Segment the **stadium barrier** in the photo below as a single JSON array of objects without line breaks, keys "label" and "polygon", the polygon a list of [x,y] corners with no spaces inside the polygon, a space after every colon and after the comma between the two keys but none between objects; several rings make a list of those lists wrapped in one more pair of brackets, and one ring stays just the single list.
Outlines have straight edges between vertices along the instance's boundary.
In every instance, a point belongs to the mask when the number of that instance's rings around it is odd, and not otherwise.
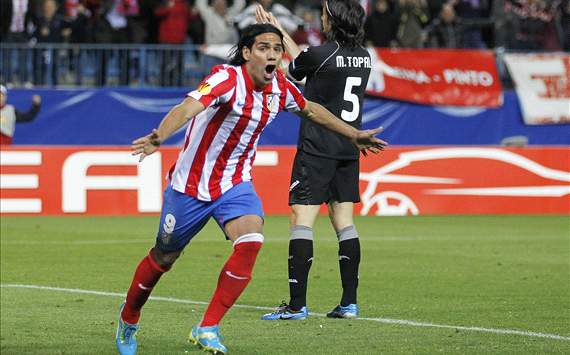
[{"label": "stadium barrier", "polygon": [[0,50],[0,68],[1,78],[4,83],[11,83],[17,86],[33,85],[50,87],[59,86],[95,87],[106,86],[128,86],[145,87],[149,86],[188,87],[197,85],[201,79],[211,66],[219,61],[209,56],[205,56],[200,53],[200,46],[193,45],[133,44],[100,44],[38,43],[31,45],[23,43],[2,43]]},{"label": "stadium barrier", "polygon": [[[357,204],[356,213],[363,215],[478,214],[570,214],[570,156],[568,148],[544,147],[522,148],[476,147],[403,147],[391,148],[379,155],[361,159],[360,187],[362,203]],[[82,215],[118,215],[155,214],[160,211],[166,173],[177,157],[179,149],[166,147],[139,164],[126,147],[86,147],[15,147],[3,149],[0,153],[0,210],[1,214]],[[265,212],[271,215],[289,213],[287,206],[290,170],[296,149],[290,147],[264,147],[258,152],[253,171],[254,184],[264,204]]]},{"label": "stadium barrier", "polygon": [[[146,134],[156,127],[167,112],[182,100],[188,90],[178,89],[131,89],[106,88],[89,90],[17,89],[8,90],[8,102],[20,110],[27,110],[31,103],[31,95],[38,94],[42,96],[42,109],[34,121],[17,125],[14,141],[16,145],[129,145],[133,139]],[[393,145],[501,145],[504,140],[511,137],[524,136],[530,145],[570,145],[570,125],[526,125],[522,118],[519,100],[514,91],[505,91],[503,105],[497,108],[430,106],[378,98],[368,98],[364,100],[362,121],[365,128],[385,127],[381,137]],[[260,138],[260,145],[296,145],[300,120],[295,114],[283,112],[267,126]],[[180,130],[166,144],[183,145],[184,132]]]}]

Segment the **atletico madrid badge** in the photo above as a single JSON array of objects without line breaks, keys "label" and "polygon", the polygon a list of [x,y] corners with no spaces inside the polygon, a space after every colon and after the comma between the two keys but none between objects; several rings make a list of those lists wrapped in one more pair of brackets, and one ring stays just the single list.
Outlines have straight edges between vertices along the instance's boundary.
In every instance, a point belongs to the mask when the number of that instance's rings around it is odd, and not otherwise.
[{"label": "atletico madrid badge", "polygon": [[266,98],[266,106],[269,111],[273,111],[275,104],[279,101],[277,100],[276,99],[277,95],[273,94],[268,94]]}]

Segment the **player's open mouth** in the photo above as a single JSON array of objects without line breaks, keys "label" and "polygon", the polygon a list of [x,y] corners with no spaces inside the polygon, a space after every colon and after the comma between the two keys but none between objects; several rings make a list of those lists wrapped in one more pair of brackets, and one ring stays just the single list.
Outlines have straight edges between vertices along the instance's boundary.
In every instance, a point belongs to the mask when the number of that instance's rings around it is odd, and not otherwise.
[{"label": "player's open mouth", "polygon": [[270,64],[265,67],[265,71],[264,75],[265,79],[270,80],[272,79],[276,70],[276,65]]}]

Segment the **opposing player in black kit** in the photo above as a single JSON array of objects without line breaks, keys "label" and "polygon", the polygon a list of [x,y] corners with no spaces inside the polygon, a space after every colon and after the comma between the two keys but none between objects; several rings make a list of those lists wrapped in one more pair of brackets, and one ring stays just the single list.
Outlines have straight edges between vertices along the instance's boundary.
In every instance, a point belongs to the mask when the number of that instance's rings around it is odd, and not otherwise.
[{"label": "opposing player in black kit", "polygon": [[[326,316],[334,318],[354,318],[358,316],[357,295],[360,246],[358,234],[353,222],[353,202],[359,202],[359,152],[345,137],[326,131],[314,123],[302,121],[297,150],[292,173],[289,198],[289,203],[292,208],[288,267],[290,302],[281,304],[275,312],[263,315],[262,320],[295,319],[305,319],[308,315],[306,300],[308,275],[313,259],[313,235],[312,228],[322,203],[328,203],[329,216],[339,242],[339,264],[343,291],[340,303]],[[323,105],[335,115],[356,128],[361,127],[363,98],[371,69],[371,58],[363,46],[365,13],[359,2],[355,0],[324,0],[321,19],[327,42],[321,46],[307,48],[302,52],[290,37],[283,30],[285,48],[293,60],[289,67],[289,75],[298,80],[306,79],[305,96]],[[279,28],[279,24],[272,15],[259,8],[257,13],[258,21],[272,23]]]}]

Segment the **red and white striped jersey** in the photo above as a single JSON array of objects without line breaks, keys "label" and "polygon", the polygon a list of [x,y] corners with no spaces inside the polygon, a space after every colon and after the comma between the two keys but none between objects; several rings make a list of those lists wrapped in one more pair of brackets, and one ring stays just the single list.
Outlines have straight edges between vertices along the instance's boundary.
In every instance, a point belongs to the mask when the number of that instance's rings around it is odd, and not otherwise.
[{"label": "red and white striped jersey", "polygon": [[170,170],[169,177],[173,189],[204,201],[213,201],[238,183],[251,180],[251,171],[259,138],[262,131],[275,117],[281,111],[297,112],[304,109],[306,102],[300,91],[278,70],[272,82],[260,91],[255,90],[245,66],[220,65],[213,68],[211,74],[202,81],[197,90],[190,92],[189,96],[201,102],[207,108],[195,117],[191,119],[186,130],[185,143],[174,166]]}]

